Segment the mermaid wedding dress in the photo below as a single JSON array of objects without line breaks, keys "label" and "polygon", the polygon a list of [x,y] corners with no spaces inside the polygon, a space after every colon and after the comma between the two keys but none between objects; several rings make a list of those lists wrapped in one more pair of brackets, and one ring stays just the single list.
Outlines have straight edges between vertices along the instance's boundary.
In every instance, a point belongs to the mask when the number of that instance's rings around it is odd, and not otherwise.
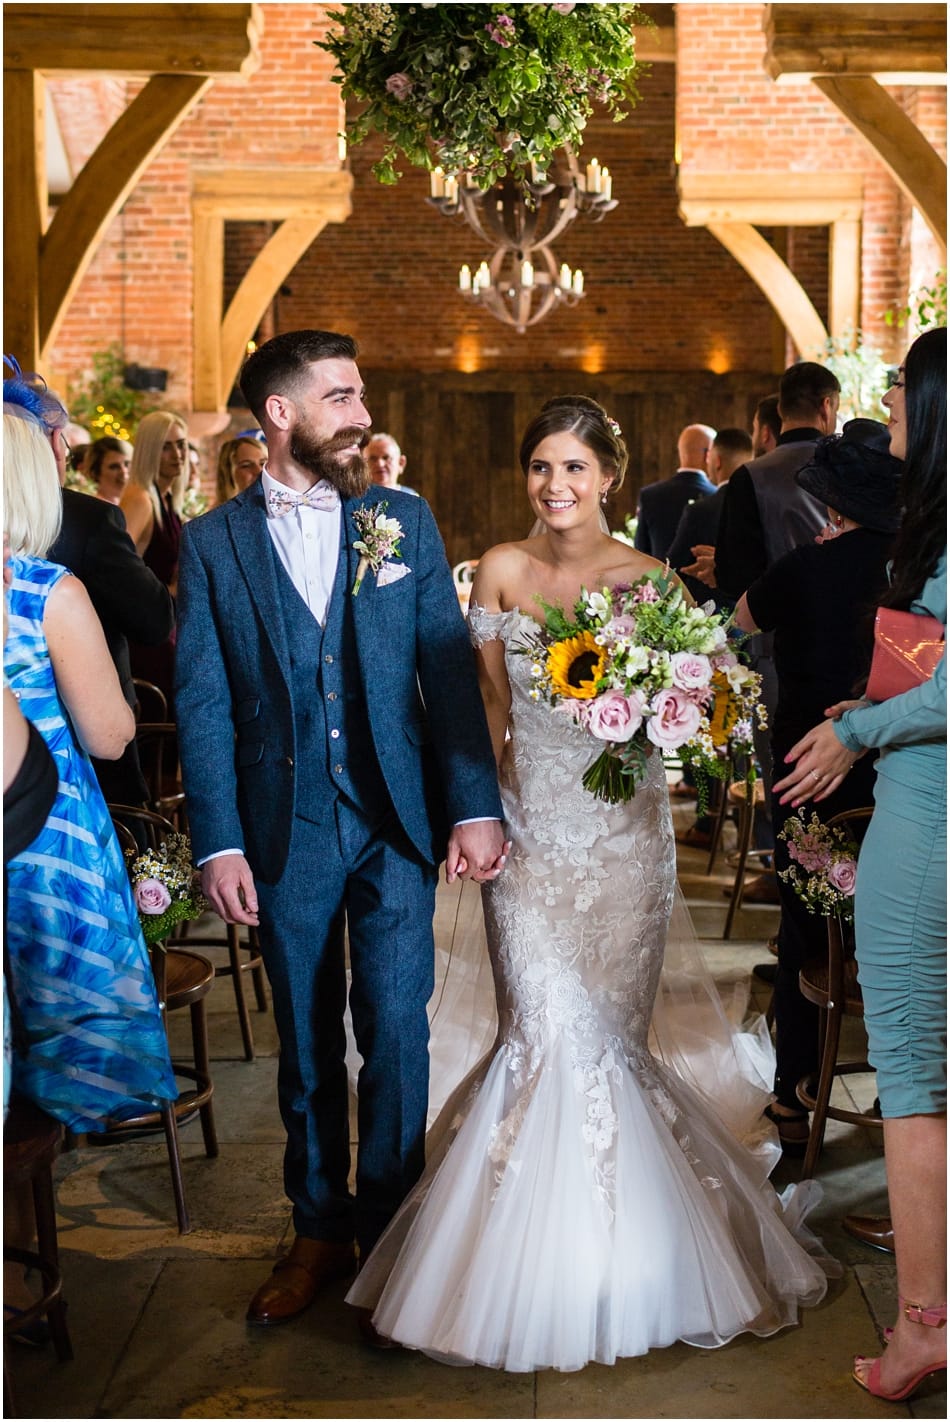
[{"label": "mermaid wedding dress", "polygon": [[511,730],[500,781],[512,851],[504,874],[482,889],[499,1018],[497,1045],[452,1094],[427,1139],[427,1170],[378,1243],[348,1294],[348,1302],[371,1309],[379,1332],[448,1363],[476,1363],[517,1371],[608,1363],[680,1340],[702,1347],[719,1346],[743,1330],[763,1336],[796,1322],[798,1306],[817,1304],[826,1291],[826,1272],[790,1229],[801,1200],[784,1208],[766,1178],[775,1152],[741,1143],[768,1099],[734,1032],[707,1030],[712,1010],[685,959],[663,968],[675,883],[674,841],[662,760],[652,756],[646,780],[627,806],[606,806],[582,788],[581,775],[592,758],[591,741],[569,718],[530,698],[530,658],[518,650],[533,623],[518,611],[491,615],[476,606],[468,617],[475,645],[502,638],[512,691]]}]

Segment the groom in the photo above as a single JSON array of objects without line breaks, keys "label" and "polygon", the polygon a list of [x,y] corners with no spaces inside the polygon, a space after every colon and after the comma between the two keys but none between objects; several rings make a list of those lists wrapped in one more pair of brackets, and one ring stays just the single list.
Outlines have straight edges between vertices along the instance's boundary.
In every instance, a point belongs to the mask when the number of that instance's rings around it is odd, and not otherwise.
[{"label": "groom", "polygon": [[[354,1270],[356,1241],[364,1258],[422,1170],[428,1083],[426,1004],[433,987],[432,919],[439,862],[445,857],[447,878],[493,879],[505,862],[494,761],[471,652],[439,534],[424,499],[368,484],[360,453],[370,422],[351,338],[318,330],[284,333],[261,346],[244,365],[240,387],[268,442],[268,467],[248,490],[185,527],[180,559],[176,708],[190,827],[205,894],[226,921],[259,926],[281,1045],[277,1091],[287,1138],[283,1181],[293,1205],[294,1244],[252,1299],[247,1318],[262,1325],[286,1321],[308,1307],[320,1285]],[[351,1197],[345,1029],[344,929],[348,930],[353,1027],[360,1054],[356,1191]],[[365,512],[398,521],[398,556],[361,531]],[[363,537],[374,555],[366,568],[354,543]]]}]

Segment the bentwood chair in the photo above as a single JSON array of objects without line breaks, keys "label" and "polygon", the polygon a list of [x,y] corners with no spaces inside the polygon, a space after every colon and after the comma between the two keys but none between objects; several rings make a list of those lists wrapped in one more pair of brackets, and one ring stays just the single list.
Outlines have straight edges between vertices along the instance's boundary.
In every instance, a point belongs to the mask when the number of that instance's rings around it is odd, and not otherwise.
[{"label": "bentwood chair", "polygon": [[745,780],[735,782],[729,786],[723,801],[739,810],[738,843],[736,855],[736,871],[722,936],[727,941],[731,936],[736,916],[741,906],[744,892],[746,867],[750,856],[761,856],[767,852],[750,848],[756,807],[764,804],[764,787],[761,779],[756,779],[751,785]]},{"label": "bentwood chair", "polygon": [[133,678],[132,683],[137,697],[136,720],[151,723],[169,721],[168,703],[165,694],[157,685],[140,678]]},{"label": "bentwood chair", "polygon": [[[4,1241],[3,1261],[36,1270],[42,1282],[42,1294],[29,1308],[14,1313],[4,1321],[4,1339],[45,1315],[58,1361],[72,1360],[73,1352],[65,1315],[59,1254],[52,1167],[61,1150],[64,1132],[62,1125],[29,1100],[13,1095],[4,1125],[3,1154],[3,1187],[5,1192],[29,1187],[32,1194],[36,1235],[36,1250],[30,1250]],[[4,1417],[17,1416],[13,1387],[4,1356]]]},{"label": "bentwood chair", "polygon": [[[147,1110],[118,1122],[110,1122],[102,1140],[117,1141],[126,1135],[160,1129],[165,1132],[180,1234],[189,1233],[191,1226],[185,1197],[178,1128],[199,1114],[206,1156],[217,1157],[218,1149],[212,1103],[213,1091],[204,1000],[214,984],[214,968],[206,958],[192,951],[159,943],[150,948],[150,957],[163,1018],[170,1012],[188,1008],[191,1020],[192,1062],[172,1061],[175,1075],[194,1082],[194,1087],[181,1093],[176,1101],[156,1110]],[[140,807],[113,805],[109,807],[121,846],[138,854],[141,842],[156,850],[167,836],[176,832],[175,826],[166,818]]]},{"label": "bentwood chair", "polygon": [[[812,1114],[808,1143],[802,1169],[802,1179],[812,1177],[823,1142],[828,1119],[880,1129],[884,1125],[880,1117],[829,1104],[835,1077],[871,1073],[873,1069],[867,1060],[838,1061],[838,1055],[843,1017],[849,1016],[864,1020],[864,1007],[855,958],[854,925],[835,914],[827,919],[828,953],[805,964],[799,975],[799,986],[803,996],[821,1009],[819,1031],[819,1070],[817,1076],[804,1077],[797,1086],[797,1098]],[[846,826],[858,839],[862,838],[873,811],[873,806],[840,812],[827,822],[831,827]]]}]

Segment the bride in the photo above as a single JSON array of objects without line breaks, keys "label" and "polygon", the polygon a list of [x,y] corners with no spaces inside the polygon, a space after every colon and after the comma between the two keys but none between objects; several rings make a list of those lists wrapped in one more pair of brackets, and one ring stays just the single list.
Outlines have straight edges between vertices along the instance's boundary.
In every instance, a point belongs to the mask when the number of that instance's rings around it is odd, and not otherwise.
[{"label": "bride", "polygon": [[496,1046],[451,1097],[429,1135],[427,1170],[362,1268],[347,1301],[369,1311],[378,1334],[449,1363],[478,1363],[520,1372],[548,1367],[571,1370],[683,1341],[702,1347],[720,1346],[742,1330],[765,1335],[796,1322],[798,1305],[818,1303],[827,1288],[824,1272],[793,1236],[758,1157],[737,1142],[703,1085],[707,1072],[680,1073],[674,1049],[664,1065],[650,1049],[659,1036],[654,1014],[675,890],[674,840],[662,758],[652,754],[645,781],[627,805],[604,805],[580,785],[593,751],[587,733],[531,695],[530,658],[519,652],[525,633],[544,620],[538,599],[570,609],[581,591],[636,580],[659,565],[602,531],[601,505],[622,480],[628,458],[619,432],[596,401],[573,395],[549,401],[527,429],[519,453],[538,536],[492,548],[478,564],[469,619],[513,847],[505,873],[481,890],[500,1021]]}]

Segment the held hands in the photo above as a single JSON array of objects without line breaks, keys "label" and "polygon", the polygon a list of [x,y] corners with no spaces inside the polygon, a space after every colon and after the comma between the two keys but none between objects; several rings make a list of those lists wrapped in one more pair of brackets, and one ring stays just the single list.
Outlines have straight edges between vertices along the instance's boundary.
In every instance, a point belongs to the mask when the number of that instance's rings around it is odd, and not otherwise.
[{"label": "held hands", "polygon": [[691,550],[696,560],[693,564],[682,567],[681,572],[702,582],[712,589],[717,587],[715,572],[715,547],[711,545],[700,545],[693,545]]},{"label": "held hands", "polygon": [[855,753],[842,744],[834,730],[833,721],[845,711],[863,703],[852,700],[837,703],[826,710],[826,720],[811,730],[793,746],[785,758],[786,764],[793,764],[794,768],[782,779],[774,783],[773,791],[780,796],[780,804],[790,804],[796,809],[808,799],[819,802],[829,797],[840,785],[855,762],[865,751]]},{"label": "held hands", "polygon": [[504,839],[501,822],[497,820],[483,820],[456,825],[450,835],[445,864],[446,882],[452,884],[459,878],[485,882],[496,878],[504,867],[512,842]]},{"label": "held hands", "polygon": [[216,912],[228,923],[257,926],[259,922],[257,897],[252,874],[247,860],[241,854],[226,854],[206,862],[201,868],[202,890]]}]

